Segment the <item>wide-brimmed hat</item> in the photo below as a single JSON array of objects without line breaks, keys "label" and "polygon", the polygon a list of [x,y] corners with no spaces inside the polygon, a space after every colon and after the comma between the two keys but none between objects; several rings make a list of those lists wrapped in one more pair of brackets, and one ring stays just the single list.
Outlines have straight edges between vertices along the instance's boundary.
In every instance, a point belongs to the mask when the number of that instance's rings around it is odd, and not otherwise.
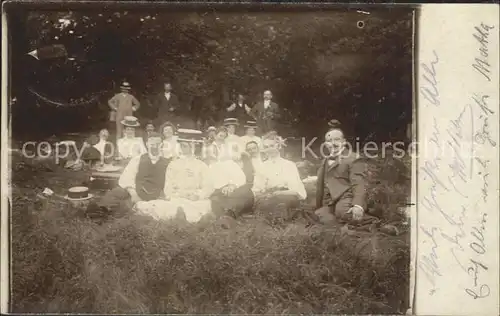
[{"label": "wide-brimmed hat", "polygon": [[257,127],[257,122],[252,120],[249,120],[249,122],[248,120],[244,126],[246,128],[257,128],[258,126]]},{"label": "wide-brimmed hat", "polygon": [[80,201],[87,200],[93,198],[93,195],[89,193],[89,189],[88,187],[80,186],[76,186],[78,187],[73,187],[69,189],[68,190],[67,195],[64,196],[65,199],[72,201]]},{"label": "wide-brimmed hat", "polygon": [[239,122],[237,118],[228,118],[224,119],[223,125],[225,126],[234,125],[239,125]]},{"label": "wide-brimmed hat", "polygon": [[209,126],[206,131],[207,133],[212,131],[216,132],[214,131],[217,131],[217,128],[214,126]]},{"label": "wide-brimmed hat", "polygon": [[198,130],[190,129],[179,128],[177,131],[177,137],[178,135],[177,141],[182,142],[202,142],[203,140],[203,135],[202,131]]},{"label": "wide-brimmed hat", "polygon": [[130,83],[126,82],[124,82],[120,85],[120,89],[126,90],[130,90],[131,88],[131,87]]},{"label": "wide-brimmed hat", "polygon": [[136,127],[140,126],[140,124],[137,118],[133,116],[125,116],[123,120],[121,122],[122,125],[130,127]]}]

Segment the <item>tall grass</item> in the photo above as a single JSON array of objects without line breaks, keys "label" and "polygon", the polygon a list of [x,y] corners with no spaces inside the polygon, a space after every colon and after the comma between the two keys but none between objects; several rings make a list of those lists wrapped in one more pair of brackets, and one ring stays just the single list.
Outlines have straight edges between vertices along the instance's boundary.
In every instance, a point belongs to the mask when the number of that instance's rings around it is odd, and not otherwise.
[{"label": "tall grass", "polygon": [[[160,221],[130,213],[123,217],[100,225],[78,216],[70,206],[52,201],[36,202],[33,185],[27,188],[27,181],[13,184],[12,243],[13,267],[12,312],[76,313],[269,313],[401,313],[407,296],[409,249],[405,238],[373,236],[364,237],[347,235],[338,228],[294,223],[283,229],[273,228],[257,219],[232,223],[231,229],[225,229],[214,223],[191,225],[165,221]],[[399,249],[393,261],[380,263],[375,260],[363,260],[362,251],[373,253],[373,258],[384,258],[384,251]],[[399,187],[385,185],[392,190]],[[395,194],[403,196],[403,189]]]}]

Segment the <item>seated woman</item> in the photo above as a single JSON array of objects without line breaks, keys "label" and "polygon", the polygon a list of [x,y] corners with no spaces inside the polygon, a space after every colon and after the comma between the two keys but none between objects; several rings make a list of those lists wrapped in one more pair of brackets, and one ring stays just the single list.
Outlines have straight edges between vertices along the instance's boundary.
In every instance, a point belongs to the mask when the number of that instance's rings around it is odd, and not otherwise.
[{"label": "seated woman", "polygon": [[238,164],[228,155],[224,155],[220,160],[209,166],[209,177],[213,183],[214,191],[210,198],[212,203],[212,212],[217,216],[229,215],[234,217],[248,211],[251,211],[253,204],[253,194],[251,190],[251,186],[246,185],[246,178],[245,174]]},{"label": "seated woman", "polygon": [[164,199],[137,203],[136,209],[139,213],[146,214],[158,219],[167,219],[174,218],[181,210],[185,215],[187,222],[197,222],[206,214],[211,213],[211,202],[209,198],[213,191],[213,186],[208,174],[209,170],[207,165],[203,162],[195,157],[195,145],[202,142],[196,138],[199,134],[191,130],[185,130],[179,129],[179,136],[178,140],[181,150],[181,156],[177,159],[172,161],[166,170],[164,194]]},{"label": "seated woman", "polygon": [[247,121],[244,127],[245,127],[245,135],[241,137],[240,138],[240,143],[241,148],[245,149],[247,144],[250,142],[256,142],[260,148],[262,144],[262,139],[258,136],[256,136],[256,133],[257,125],[256,121]]},{"label": "seated woman", "polygon": [[216,131],[214,141],[210,143],[204,145],[203,152],[203,160],[209,165],[215,162],[221,160],[219,159],[225,155],[229,155],[228,150],[229,146],[227,145],[226,140],[228,133],[226,127],[219,127]]},{"label": "seated woman", "polygon": [[146,148],[143,141],[141,137],[136,137],[136,128],[140,126],[137,118],[130,116],[126,116],[121,122],[124,127],[124,137],[118,139],[117,143],[118,153],[118,157],[127,161],[132,158],[139,156],[147,152]]},{"label": "seated woman", "polygon": [[166,122],[160,126],[160,132],[163,138],[162,147],[162,153],[165,158],[177,158],[180,153],[179,143],[177,141],[177,137],[175,134],[175,126],[170,122]]},{"label": "seated woman", "polygon": [[[271,135],[263,139],[263,150],[269,158],[261,164],[260,169],[255,175],[254,184],[252,188],[256,201],[256,209],[259,213],[276,210],[276,214],[262,214],[266,216],[270,215],[284,218],[288,216],[288,210],[298,205],[300,200],[306,199],[307,195],[303,182],[301,180],[296,164],[291,161],[281,157],[280,152],[282,141],[279,136]],[[284,211],[287,214],[279,214]]]}]

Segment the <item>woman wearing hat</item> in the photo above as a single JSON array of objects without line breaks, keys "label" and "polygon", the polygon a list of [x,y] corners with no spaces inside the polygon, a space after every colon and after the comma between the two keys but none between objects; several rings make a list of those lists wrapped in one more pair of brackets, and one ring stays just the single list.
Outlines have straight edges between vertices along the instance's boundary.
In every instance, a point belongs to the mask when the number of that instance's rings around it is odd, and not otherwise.
[{"label": "woman wearing hat", "polygon": [[239,122],[237,118],[226,118],[223,123],[227,130],[226,144],[227,144],[229,150],[231,150],[236,154],[241,152],[240,149],[240,137],[235,134],[237,126],[239,126]]},{"label": "woman wearing hat", "polygon": [[118,152],[120,159],[130,159],[137,156],[147,152],[142,137],[136,137],[136,130],[140,125],[137,118],[132,116],[127,116],[119,122],[125,127],[123,138],[118,139],[117,144]]},{"label": "woman wearing hat", "polygon": [[247,121],[244,127],[245,127],[245,135],[240,138],[241,147],[246,149],[246,144],[250,142],[256,142],[260,148],[262,144],[262,140],[261,137],[257,136],[256,135],[257,124],[256,121],[251,120],[253,121]]},{"label": "woman wearing hat", "polygon": [[121,123],[125,116],[132,116],[134,112],[138,110],[140,106],[139,102],[130,92],[131,88],[129,82],[124,82],[120,87],[120,93],[116,94],[108,101],[108,105],[109,105],[112,111],[110,115],[110,121],[116,121],[116,140],[120,139],[122,136],[122,131],[123,127]]}]

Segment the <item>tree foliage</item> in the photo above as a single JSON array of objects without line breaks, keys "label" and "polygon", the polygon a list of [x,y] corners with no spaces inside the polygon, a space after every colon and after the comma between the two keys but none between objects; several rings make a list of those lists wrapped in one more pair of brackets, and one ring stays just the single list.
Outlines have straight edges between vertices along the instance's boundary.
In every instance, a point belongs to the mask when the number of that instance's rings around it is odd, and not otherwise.
[{"label": "tree foliage", "polygon": [[[26,13],[25,18],[22,49],[33,49],[40,46],[61,43],[66,46],[71,57],[67,60],[41,62],[29,61],[13,65],[13,70],[24,74],[20,82],[63,104],[80,104],[98,95],[100,107],[87,107],[90,116],[105,112],[105,100],[113,94],[121,80],[129,80],[144,106],[142,115],[149,116],[148,105],[152,95],[160,90],[164,80],[172,81],[176,92],[186,106],[191,106],[194,114],[223,108],[237,91],[247,94],[251,103],[257,101],[264,89],[272,89],[277,102],[288,112],[288,122],[301,122],[305,130],[328,117],[336,117],[347,123],[355,134],[369,135],[364,129],[373,131],[376,123],[371,121],[389,115],[394,118],[391,133],[402,123],[397,120],[402,114],[406,114],[405,124],[411,117],[412,12],[396,10],[374,11],[369,15],[353,11],[321,11],[312,13],[286,12],[232,12],[211,10],[186,12],[148,11],[34,11]],[[385,138],[390,134],[386,131],[378,134]]]}]

